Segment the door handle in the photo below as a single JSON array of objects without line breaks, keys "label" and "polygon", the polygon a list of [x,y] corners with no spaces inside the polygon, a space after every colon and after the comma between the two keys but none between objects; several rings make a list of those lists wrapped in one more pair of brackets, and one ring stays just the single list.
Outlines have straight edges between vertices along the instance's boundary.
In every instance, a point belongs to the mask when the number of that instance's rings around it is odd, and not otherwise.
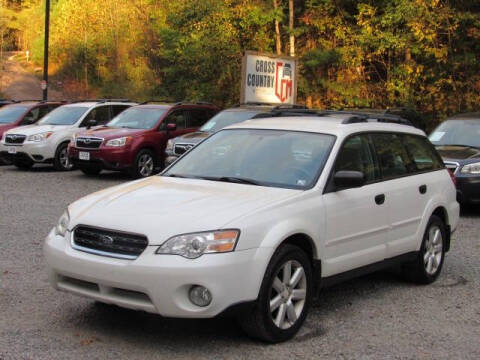
[{"label": "door handle", "polygon": [[382,205],[385,201],[385,194],[380,194],[375,196],[375,201],[377,205]]},{"label": "door handle", "polygon": [[425,194],[427,191],[427,185],[421,185],[419,188],[420,195],[421,194]]}]

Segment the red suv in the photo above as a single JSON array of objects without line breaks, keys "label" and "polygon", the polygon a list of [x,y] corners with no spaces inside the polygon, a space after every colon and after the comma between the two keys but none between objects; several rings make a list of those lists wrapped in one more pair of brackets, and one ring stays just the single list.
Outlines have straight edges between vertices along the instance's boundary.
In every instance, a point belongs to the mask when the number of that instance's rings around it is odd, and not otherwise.
[{"label": "red suv", "polygon": [[[9,101],[10,103],[1,107],[0,112],[0,139],[2,139],[4,132],[13,128],[21,126],[34,124],[45,115],[58,106],[65,104],[65,102],[32,100],[27,100],[23,101]],[[0,164],[7,162],[4,160],[0,159]]]},{"label": "red suv", "polygon": [[82,171],[88,175],[98,175],[102,169],[123,171],[127,171],[135,178],[151,176],[155,171],[164,167],[166,145],[168,140],[187,133],[195,131],[220,110],[215,105],[207,103],[189,103],[161,104],[153,102],[147,102],[129,108],[118,115],[106,125],[77,133],[70,143],[68,150],[70,160]]}]

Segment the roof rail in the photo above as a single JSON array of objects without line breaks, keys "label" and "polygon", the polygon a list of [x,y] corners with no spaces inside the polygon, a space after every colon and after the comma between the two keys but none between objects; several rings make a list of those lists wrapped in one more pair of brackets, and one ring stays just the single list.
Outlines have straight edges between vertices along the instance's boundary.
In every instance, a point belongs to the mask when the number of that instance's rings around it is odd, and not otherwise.
[{"label": "roof rail", "polygon": [[149,100],[139,103],[139,105],[143,105],[151,103],[174,103],[176,102],[168,99],[149,99]]},{"label": "roof rail", "polygon": [[272,110],[280,110],[297,109],[304,109],[306,110],[310,109],[308,107],[304,105],[294,104],[282,104],[274,107]]},{"label": "roof rail", "polygon": [[106,102],[133,102],[132,100],[128,99],[80,99],[78,100],[72,101],[72,103],[89,102],[105,103]]},{"label": "roof rail", "polygon": [[238,103],[233,105],[232,108],[234,107],[249,106],[274,106],[274,105],[270,103],[252,102],[247,102],[243,103]]}]

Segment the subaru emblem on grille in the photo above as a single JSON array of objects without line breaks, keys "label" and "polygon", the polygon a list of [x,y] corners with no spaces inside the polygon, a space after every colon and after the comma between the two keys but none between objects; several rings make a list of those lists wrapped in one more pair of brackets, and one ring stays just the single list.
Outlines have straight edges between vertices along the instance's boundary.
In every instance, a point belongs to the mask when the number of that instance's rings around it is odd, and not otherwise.
[{"label": "subaru emblem on grille", "polygon": [[16,135],[12,135],[9,137],[13,140],[16,140],[17,138],[17,136]]},{"label": "subaru emblem on grille", "polygon": [[110,236],[106,235],[101,235],[101,237],[100,238],[103,243],[103,244],[108,245],[110,245],[114,243],[114,239]]},{"label": "subaru emblem on grille", "polygon": [[87,144],[91,143],[90,142],[90,140],[91,139],[88,138],[84,139],[84,143]]}]

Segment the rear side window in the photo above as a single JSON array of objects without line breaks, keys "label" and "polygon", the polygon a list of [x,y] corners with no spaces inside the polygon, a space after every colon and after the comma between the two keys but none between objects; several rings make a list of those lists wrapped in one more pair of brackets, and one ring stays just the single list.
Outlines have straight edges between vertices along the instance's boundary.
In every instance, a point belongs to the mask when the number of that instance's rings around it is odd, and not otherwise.
[{"label": "rear side window", "polygon": [[410,135],[404,135],[404,144],[417,172],[429,171],[434,170],[441,169],[444,167],[442,162],[438,155],[431,144],[429,143],[427,139],[422,137]]},{"label": "rear side window", "polygon": [[377,133],[371,135],[372,137],[381,171],[383,179],[391,179],[404,176],[415,171],[415,167],[411,162],[405,147],[404,146],[402,140],[401,134]]},{"label": "rear side window", "polygon": [[380,173],[377,165],[375,161],[373,147],[371,143],[369,135],[365,134],[352,136],[344,143],[338,155],[335,166],[335,172],[342,171],[358,171],[364,173],[366,182],[371,182],[380,179]]},{"label": "rear side window", "polygon": [[199,109],[195,110],[190,110],[190,116],[189,123],[186,127],[199,127],[201,126],[207,121],[211,118],[211,113],[209,110],[205,109]]}]

